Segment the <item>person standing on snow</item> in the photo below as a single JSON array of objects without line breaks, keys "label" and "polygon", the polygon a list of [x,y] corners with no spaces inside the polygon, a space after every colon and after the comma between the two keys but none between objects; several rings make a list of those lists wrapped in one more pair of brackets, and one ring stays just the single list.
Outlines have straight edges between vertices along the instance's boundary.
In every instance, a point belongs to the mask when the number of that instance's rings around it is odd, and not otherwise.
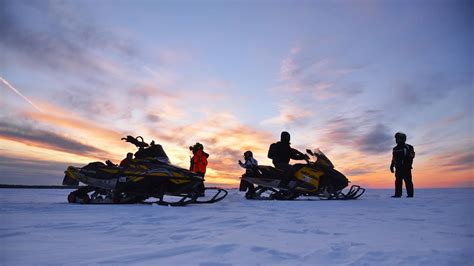
[{"label": "person standing on snow", "polygon": [[203,181],[201,185],[200,183],[199,190],[199,196],[204,198],[205,194],[204,177],[206,172],[206,168],[208,164],[207,158],[209,157],[209,154],[208,154],[202,150],[204,149],[203,145],[198,142],[193,146],[188,147],[193,153],[193,155],[190,161],[190,169],[193,173],[194,172],[203,178]]},{"label": "person standing on snow", "polygon": [[196,173],[202,177],[204,177],[206,172],[206,168],[208,164],[208,163],[207,159],[210,155],[203,151],[204,148],[202,144],[198,143],[197,142],[194,146],[190,146],[189,148],[193,153],[193,157],[191,158],[191,162],[190,169],[191,171]]},{"label": "person standing on snow", "polygon": [[411,171],[413,162],[415,155],[414,147],[411,145],[405,143],[407,138],[406,134],[400,132],[395,133],[395,138],[397,145],[393,148],[392,157],[392,161],[390,166],[390,170],[393,174],[395,171],[395,194],[391,197],[399,198],[402,194],[402,181],[404,181],[407,193],[407,197],[414,197],[414,189],[412,179],[412,175]]}]

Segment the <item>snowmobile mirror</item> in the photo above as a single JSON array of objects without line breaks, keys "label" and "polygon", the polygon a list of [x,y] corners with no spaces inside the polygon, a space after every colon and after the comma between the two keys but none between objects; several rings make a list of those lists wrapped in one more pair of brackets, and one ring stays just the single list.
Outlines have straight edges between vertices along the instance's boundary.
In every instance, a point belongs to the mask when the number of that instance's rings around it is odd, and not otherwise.
[{"label": "snowmobile mirror", "polygon": [[309,149],[306,149],[306,152],[312,156],[314,156],[313,152]]}]

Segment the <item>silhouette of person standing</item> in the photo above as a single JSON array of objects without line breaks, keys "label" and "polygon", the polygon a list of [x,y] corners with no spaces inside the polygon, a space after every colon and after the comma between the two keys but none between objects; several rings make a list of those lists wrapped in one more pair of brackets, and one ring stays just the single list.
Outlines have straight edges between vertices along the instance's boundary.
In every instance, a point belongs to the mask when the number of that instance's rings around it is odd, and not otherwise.
[{"label": "silhouette of person standing", "polygon": [[414,157],[415,157],[415,152],[413,146],[406,143],[407,135],[401,132],[397,132],[395,135],[395,139],[397,144],[393,149],[392,156],[392,161],[390,166],[390,170],[393,174],[395,171],[395,194],[391,197],[398,198],[402,196],[402,182],[404,180],[408,198],[414,197],[414,189],[412,179],[412,175],[411,171]]}]

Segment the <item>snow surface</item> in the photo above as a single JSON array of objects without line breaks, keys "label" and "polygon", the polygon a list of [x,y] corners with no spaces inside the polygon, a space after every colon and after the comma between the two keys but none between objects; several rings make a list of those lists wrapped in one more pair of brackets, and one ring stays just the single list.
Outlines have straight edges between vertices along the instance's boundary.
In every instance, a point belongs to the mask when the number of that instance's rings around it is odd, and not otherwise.
[{"label": "snow surface", "polygon": [[416,190],[415,198],[391,199],[392,190],[368,190],[361,199],[350,201],[251,201],[245,200],[242,193],[232,189],[224,201],[209,205],[196,205],[184,207],[171,207],[152,205],[74,205],[66,203],[66,197],[70,190],[55,189],[0,189],[0,265],[40,265],[63,264],[86,265],[95,264],[116,265],[125,264],[148,265],[391,265],[474,265],[473,205],[474,189],[448,189]]}]

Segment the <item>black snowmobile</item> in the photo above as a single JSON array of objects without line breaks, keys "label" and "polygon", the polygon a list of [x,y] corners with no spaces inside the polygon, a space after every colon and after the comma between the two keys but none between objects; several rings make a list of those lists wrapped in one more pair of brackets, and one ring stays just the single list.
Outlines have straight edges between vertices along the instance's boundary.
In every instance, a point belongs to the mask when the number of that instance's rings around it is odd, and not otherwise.
[{"label": "black snowmobile", "polygon": [[241,177],[240,191],[246,191],[246,199],[264,199],[287,200],[292,200],[302,196],[317,197],[321,199],[336,199],[340,200],[357,199],[365,192],[365,189],[353,184],[346,194],[341,191],[348,186],[349,180],[341,173],[334,169],[334,166],[324,153],[318,150],[313,153],[309,148],[306,152],[317,160],[313,162],[306,158],[306,164],[293,164],[294,174],[289,180],[284,171],[270,166],[259,166],[251,170],[249,175],[248,172]]},{"label": "black snowmobile", "polygon": [[[81,182],[87,185],[69,193],[68,202],[72,203],[95,204],[112,203],[116,204],[137,203],[156,203],[160,205],[181,206],[193,203],[215,203],[226,197],[227,191],[223,189],[214,187],[204,187],[204,178],[188,170],[172,165],[162,146],[153,142],[149,144],[145,142],[142,137],[128,136],[122,139],[135,145],[139,150],[135,153],[134,157],[126,167],[122,167],[115,165],[109,161],[105,164],[101,162],[93,162],[81,168],[70,166],[66,169],[63,185],[72,185],[76,186]],[[203,198],[206,192],[212,190],[218,191],[211,196]]]}]

